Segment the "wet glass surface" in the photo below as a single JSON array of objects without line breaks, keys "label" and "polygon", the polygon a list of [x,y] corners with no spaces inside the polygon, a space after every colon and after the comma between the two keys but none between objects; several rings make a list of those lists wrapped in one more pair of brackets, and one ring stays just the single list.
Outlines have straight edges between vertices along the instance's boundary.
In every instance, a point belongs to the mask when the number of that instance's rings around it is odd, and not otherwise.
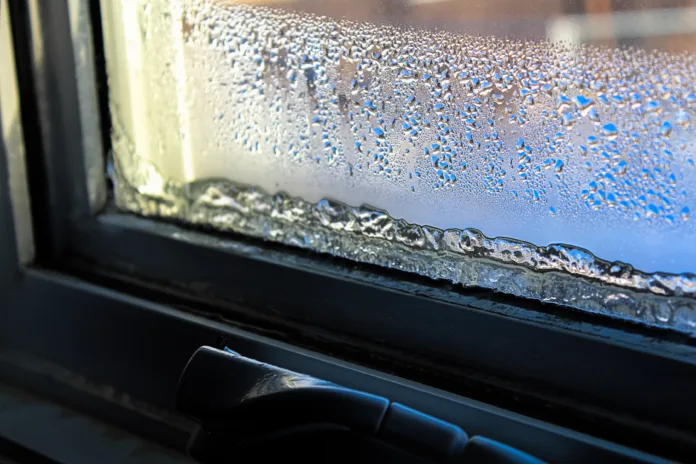
[{"label": "wet glass surface", "polygon": [[696,2],[579,1],[475,2],[449,0],[253,1],[193,0],[123,2],[109,5],[112,25],[107,37],[114,134],[115,174],[119,207],[141,214],[174,218],[461,283],[690,331],[696,326],[695,230],[691,216],[696,188]]}]

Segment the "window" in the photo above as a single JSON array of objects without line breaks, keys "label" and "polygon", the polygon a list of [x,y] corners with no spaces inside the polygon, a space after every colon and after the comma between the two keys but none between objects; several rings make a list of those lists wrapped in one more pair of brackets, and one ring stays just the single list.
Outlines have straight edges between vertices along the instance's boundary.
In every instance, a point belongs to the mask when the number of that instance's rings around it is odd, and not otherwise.
[{"label": "window", "polygon": [[[688,461],[696,454],[691,396],[696,373],[690,259],[691,210],[694,68],[692,7],[685,3],[591,2],[320,1],[273,2],[205,0],[59,1],[0,1],[1,63],[17,73],[0,71],[0,379],[84,411],[182,452],[194,424],[175,410],[173,400],[178,377],[193,349],[221,341],[247,356],[393,399],[552,461],[655,461],[657,456]],[[555,72],[549,63],[563,63],[548,94],[540,74]],[[610,174],[620,187],[609,196]],[[588,76],[599,65],[607,77]],[[529,156],[531,167],[517,166]]]},{"label": "window", "polygon": [[[234,232],[454,282],[690,332],[696,328],[692,199],[696,185],[692,123],[695,105],[692,8],[649,9],[627,1],[615,9],[569,13],[563,1],[519,5],[519,12],[504,10],[511,2],[500,2],[484,12],[476,2],[450,1],[419,2],[233,2],[203,1],[111,2],[105,8],[109,28],[105,34],[110,87],[116,204],[124,210]],[[515,25],[511,33],[501,34],[501,25]]]}]

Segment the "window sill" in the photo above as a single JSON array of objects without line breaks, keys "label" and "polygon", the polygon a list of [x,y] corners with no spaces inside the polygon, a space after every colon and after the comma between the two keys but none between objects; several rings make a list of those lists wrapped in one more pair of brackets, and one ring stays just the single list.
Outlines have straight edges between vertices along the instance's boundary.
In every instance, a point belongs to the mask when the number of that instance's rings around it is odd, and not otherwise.
[{"label": "window sill", "polygon": [[[123,393],[99,398],[121,406],[136,401],[149,404],[151,409],[138,406],[139,411],[159,411],[150,417],[161,427],[172,427],[181,419],[173,409],[175,391],[179,375],[189,356],[198,346],[215,344],[220,336],[225,337],[228,345],[244,355],[353,388],[384,396],[459,425],[470,433],[489,436],[549,461],[608,460],[615,462],[656,461],[653,457],[482,403],[250,333],[231,326],[92,285],[75,279],[41,271],[28,271],[9,301],[9,307],[22,308],[17,311],[4,311],[0,317],[0,336],[4,341],[4,352],[37,358],[89,380],[88,384],[109,385],[110,391]],[[66,386],[66,379],[44,369],[40,376]],[[82,387],[78,397],[95,397],[94,392]],[[24,384],[37,385],[34,377],[24,375]],[[181,449],[183,445],[169,442],[168,446]],[[2,367],[4,375],[14,370]],[[31,340],[20,334],[33,333]],[[180,428],[179,438],[187,434]]]}]

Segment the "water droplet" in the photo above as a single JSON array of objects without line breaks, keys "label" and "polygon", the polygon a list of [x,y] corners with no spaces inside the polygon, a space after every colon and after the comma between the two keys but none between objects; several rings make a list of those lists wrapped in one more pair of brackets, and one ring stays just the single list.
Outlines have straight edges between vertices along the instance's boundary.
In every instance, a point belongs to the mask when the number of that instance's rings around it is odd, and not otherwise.
[{"label": "water droplet", "polygon": [[691,120],[691,118],[687,112],[683,110],[679,110],[676,114],[675,118],[675,122],[680,126],[685,129],[689,127]]},{"label": "water droplet", "polygon": [[612,123],[609,123],[602,126],[602,133],[607,139],[612,140],[616,138],[618,134],[618,131],[616,126]]},{"label": "water droplet", "polygon": [[556,101],[556,107],[559,112],[561,112],[570,108],[571,104],[571,100],[566,95],[562,94],[560,94]]},{"label": "water droplet", "polygon": [[571,126],[575,123],[575,119],[574,115],[570,112],[564,112],[562,116],[562,121],[563,125],[567,127]]},{"label": "water droplet", "polygon": [[626,160],[622,159],[617,164],[616,171],[618,175],[624,175],[626,172],[628,167],[628,163]]},{"label": "water droplet", "polygon": [[598,113],[596,107],[590,107],[585,113],[585,114],[592,122],[597,123],[601,120]]},{"label": "water droplet", "polygon": [[656,101],[650,101],[646,103],[645,107],[645,111],[649,113],[653,113],[660,112],[662,109],[660,103]]},{"label": "water droplet", "polygon": [[680,212],[680,215],[683,221],[688,221],[688,220],[690,217],[690,209],[687,207],[683,207]]},{"label": "water droplet", "polygon": [[488,95],[493,89],[493,84],[490,82],[486,81],[482,81],[480,84],[480,94],[483,95]]},{"label": "water droplet", "polygon": [[660,132],[662,136],[667,137],[671,134],[672,130],[672,125],[669,121],[664,121],[662,125],[661,124]]},{"label": "water droplet", "polygon": [[580,111],[581,115],[585,116],[591,110],[595,103],[593,100],[582,95],[577,95],[574,100],[575,105],[577,106]]}]

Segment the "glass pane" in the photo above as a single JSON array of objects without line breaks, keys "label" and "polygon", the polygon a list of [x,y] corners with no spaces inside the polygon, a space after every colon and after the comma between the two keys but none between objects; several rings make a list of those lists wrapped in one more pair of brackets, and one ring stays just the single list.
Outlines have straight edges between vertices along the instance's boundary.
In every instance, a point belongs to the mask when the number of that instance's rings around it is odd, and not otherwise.
[{"label": "glass pane", "polygon": [[690,213],[696,206],[696,1],[514,0],[245,0],[103,0],[112,115],[116,199],[119,207],[138,214],[177,219],[460,283],[688,331],[696,331],[696,230]]}]

